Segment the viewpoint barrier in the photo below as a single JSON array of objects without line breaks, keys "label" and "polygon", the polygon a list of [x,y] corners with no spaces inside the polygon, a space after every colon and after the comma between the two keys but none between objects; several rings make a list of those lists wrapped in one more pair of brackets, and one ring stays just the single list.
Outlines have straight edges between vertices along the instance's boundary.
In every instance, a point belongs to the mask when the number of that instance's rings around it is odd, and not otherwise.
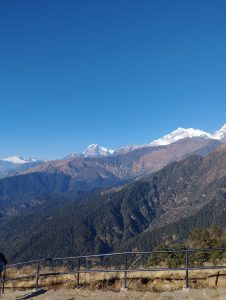
[{"label": "viewpoint barrier", "polygon": [[[36,289],[40,289],[40,278],[43,277],[74,274],[77,275],[77,282],[75,283],[75,287],[80,287],[80,273],[115,273],[113,272],[124,273],[124,280],[123,287],[127,289],[127,274],[130,272],[145,272],[168,271],[185,271],[185,287],[189,289],[189,271],[198,270],[226,269],[226,265],[190,266],[189,263],[190,256],[194,253],[201,252],[207,253],[212,251],[225,252],[226,248],[220,248],[194,249],[164,250],[158,251],[140,251],[126,252],[103,254],[80,256],[57,258],[52,258],[33,260],[9,265],[5,266],[1,280],[1,287],[2,293],[4,293],[5,283],[10,281],[31,279],[35,280]],[[184,264],[180,267],[148,267],[148,259],[155,254],[175,254],[183,256]],[[11,277],[6,276],[10,268],[19,268],[30,265],[35,266],[35,273],[31,275]],[[41,266],[55,263],[65,266],[65,262],[67,262],[68,269],[66,271],[52,272],[41,272]]]}]

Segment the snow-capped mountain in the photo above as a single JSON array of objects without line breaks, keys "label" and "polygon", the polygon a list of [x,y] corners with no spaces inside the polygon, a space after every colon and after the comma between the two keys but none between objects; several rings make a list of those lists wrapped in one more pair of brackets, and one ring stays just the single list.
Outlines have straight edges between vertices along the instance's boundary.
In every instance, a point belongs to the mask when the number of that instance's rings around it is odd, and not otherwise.
[{"label": "snow-capped mountain", "polygon": [[12,156],[7,158],[1,159],[0,160],[13,163],[14,164],[24,164],[33,162],[37,162],[37,159],[25,159],[19,156]]},{"label": "snow-capped mountain", "polygon": [[122,147],[118,149],[114,150],[110,150],[102,146],[94,144],[90,145],[82,154],[83,157],[97,157],[108,156],[127,153],[141,148],[148,147],[164,146],[169,145],[183,139],[190,138],[210,139],[225,142],[226,140],[226,124],[219,129],[219,130],[212,134],[198,129],[188,128],[183,128],[179,127],[179,128],[164,136],[159,139],[151,141],[150,143],[141,145],[133,145]]},{"label": "snow-capped mountain", "polygon": [[44,163],[45,162],[40,160],[34,159],[26,159],[19,156],[13,156],[1,159],[0,160],[0,178],[10,176],[15,174],[23,170],[36,166],[40,165]]},{"label": "snow-capped mountain", "polygon": [[82,155],[85,157],[94,157],[109,156],[113,154],[114,154],[115,150],[111,150],[106,148],[102,146],[100,146],[96,144],[90,144],[85,150]]},{"label": "snow-capped mountain", "polygon": [[187,129],[179,127],[179,128],[172,132],[166,135],[159,139],[153,141],[148,145],[151,146],[159,146],[168,145],[172,143],[176,142],[182,139],[189,138],[194,138],[198,137],[206,139],[210,139],[212,138],[211,134],[208,133],[204,131],[197,129],[189,128]]},{"label": "snow-capped mountain", "polygon": [[221,128],[212,135],[213,138],[219,140],[226,141],[226,124],[224,124]]},{"label": "snow-capped mountain", "polygon": [[[164,146],[169,145],[183,139],[190,138],[194,138],[209,139],[216,140],[222,142],[226,142],[226,123],[218,130],[212,134],[198,129],[188,128],[183,128],[179,127],[179,128],[164,136],[158,139],[151,141],[150,143],[138,145],[131,145],[119,148],[114,150],[101,146],[97,144],[92,144],[87,147],[81,154],[76,153],[66,156],[65,159],[75,158],[79,156],[86,158],[87,157],[105,157],[114,155],[123,154],[137,150],[141,148],[150,147]],[[5,163],[17,166],[28,166],[31,164],[41,164],[44,162],[36,159],[26,159],[19,156],[13,156],[1,159],[0,160],[0,164]]]}]

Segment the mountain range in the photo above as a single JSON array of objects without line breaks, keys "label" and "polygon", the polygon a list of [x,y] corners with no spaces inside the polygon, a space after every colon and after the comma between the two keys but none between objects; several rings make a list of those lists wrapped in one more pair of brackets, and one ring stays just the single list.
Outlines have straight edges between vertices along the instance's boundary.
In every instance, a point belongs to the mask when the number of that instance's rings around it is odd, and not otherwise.
[{"label": "mountain range", "polygon": [[145,249],[149,250],[166,241],[177,242],[186,239],[191,229],[196,226],[205,227],[216,224],[222,227],[226,225],[226,146],[222,145],[206,156],[192,155],[180,161],[171,163],[159,171],[136,180],[111,189],[79,193],[68,193],[53,195],[42,205],[31,209],[25,214],[15,215],[8,218],[3,218],[0,223],[0,243],[12,261],[42,257],[48,257],[96,253],[125,250]]},{"label": "mountain range", "polygon": [[115,186],[123,183],[129,180],[135,180],[140,177],[155,172],[159,170],[171,162],[181,160],[192,154],[198,154],[204,156],[210,153],[220,145],[218,141],[206,139],[194,138],[192,139],[188,138],[165,146],[147,147],[141,148],[127,153],[115,155],[114,156],[85,158],[76,156],[71,158],[47,162],[27,169],[21,170],[17,174],[0,179],[0,214],[4,216],[18,213],[49,199],[46,195],[76,191],[90,191],[97,188],[103,188]]},{"label": "mountain range", "polygon": [[[76,159],[76,157],[85,158],[98,158],[103,157],[116,156],[128,153],[137,150],[145,148],[150,148],[169,145],[181,140],[188,138],[193,139],[198,138],[204,140],[208,140],[215,141],[223,143],[226,141],[226,124],[223,126],[213,134],[208,133],[198,129],[188,128],[189,129],[179,128],[157,140],[155,140],[147,144],[141,145],[133,145],[124,147],[114,150],[107,149],[106,147],[100,146],[96,144],[92,144],[85,149],[83,153],[77,154],[73,154],[69,155],[64,159],[60,160]],[[6,177],[18,174],[20,174],[21,171],[28,170],[32,167],[36,166],[40,166],[46,162],[42,160],[38,159],[26,159],[19,156],[13,156],[1,159],[0,160],[0,178]]]},{"label": "mountain range", "polygon": [[188,128],[187,129],[179,127],[179,128],[168,134],[159,139],[150,142],[150,143],[142,145],[133,145],[124,147],[114,150],[110,150],[102,146],[96,144],[92,144],[85,149],[85,150],[81,155],[85,157],[95,157],[115,155],[125,153],[136,150],[140,148],[148,147],[161,146],[168,145],[183,139],[188,138],[199,138],[216,140],[222,142],[226,141],[226,123],[218,130],[212,134],[206,132],[198,129]]},{"label": "mountain range", "polygon": [[225,141],[226,124],[213,135],[195,129],[185,129],[179,128],[175,131],[146,145],[137,145],[109,151],[105,148],[97,149],[98,145],[91,145],[82,155],[71,155],[63,159],[47,161],[9,157],[0,161],[0,170],[4,171],[0,180],[0,241],[2,248],[8,252],[10,259],[14,260],[35,258],[39,256],[80,254],[131,249],[140,249],[153,247],[167,239],[180,240],[186,236],[191,228],[197,225],[206,226],[217,223],[224,227],[226,221],[222,213],[225,209],[226,171],[226,150]]},{"label": "mountain range", "polygon": [[5,159],[0,159],[0,178],[10,176],[26,169],[28,169],[31,167],[37,166],[42,164],[44,161],[36,159],[25,159],[21,157],[17,156],[11,156],[13,157],[3,158]]}]

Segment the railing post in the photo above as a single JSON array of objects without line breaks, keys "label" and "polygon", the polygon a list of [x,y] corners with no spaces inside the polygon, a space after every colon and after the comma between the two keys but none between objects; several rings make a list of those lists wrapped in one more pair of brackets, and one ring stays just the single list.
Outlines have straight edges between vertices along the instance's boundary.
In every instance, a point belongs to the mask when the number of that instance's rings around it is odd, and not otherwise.
[{"label": "railing post", "polygon": [[189,288],[189,270],[188,269],[189,265],[188,252],[186,249],[185,254],[185,259],[186,273],[186,288]]},{"label": "railing post", "polygon": [[40,259],[37,264],[37,268],[36,279],[36,291],[39,287],[39,281],[40,273],[39,275],[40,271]]},{"label": "railing post", "polygon": [[128,264],[127,253],[125,253],[125,264],[124,279],[124,289],[127,289],[127,274]]},{"label": "railing post", "polygon": [[6,265],[5,265],[3,270],[2,281],[2,295],[4,292],[5,284],[6,270]]},{"label": "railing post", "polygon": [[80,256],[78,259],[77,275],[77,288],[81,287],[80,286],[80,262],[81,264],[80,260]]}]

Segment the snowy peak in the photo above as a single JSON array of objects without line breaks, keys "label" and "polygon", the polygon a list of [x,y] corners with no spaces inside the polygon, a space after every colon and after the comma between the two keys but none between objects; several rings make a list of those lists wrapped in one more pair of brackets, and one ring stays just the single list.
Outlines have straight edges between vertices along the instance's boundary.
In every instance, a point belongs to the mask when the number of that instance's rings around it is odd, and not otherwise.
[{"label": "snowy peak", "polygon": [[110,150],[102,146],[100,146],[96,144],[93,144],[89,145],[83,153],[83,156],[86,157],[97,157],[108,156],[112,155],[115,151],[116,150]]},{"label": "snowy peak", "polygon": [[220,129],[213,134],[213,138],[219,140],[225,141],[226,139],[226,122]]},{"label": "snowy peak", "polygon": [[212,138],[210,134],[204,131],[197,129],[189,128],[187,129],[179,127],[179,128],[169,134],[166,135],[159,139],[153,141],[148,145],[153,146],[168,145],[172,143],[176,142],[182,139],[189,138],[193,138],[197,137],[204,138]]},{"label": "snowy peak", "polygon": [[82,157],[99,157],[115,155],[119,154],[123,154],[142,148],[146,147],[165,146],[176,142],[183,139],[190,138],[213,139],[218,140],[223,142],[226,141],[226,124],[213,134],[197,129],[191,128],[184,128],[180,127],[177,129],[159,139],[153,141],[147,144],[141,145],[133,145],[120,148],[116,150],[110,150],[104,147],[100,146],[96,144],[92,144],[83,152]]},{"label": "snowy peak", "polygon": [[9,158],[0,159],[3,161],[10,162],[16,164],[24,164],[38,161],[35,159],[25,159],[21,157],[17,156],[13,156],[11,157],[7,157]]}]

